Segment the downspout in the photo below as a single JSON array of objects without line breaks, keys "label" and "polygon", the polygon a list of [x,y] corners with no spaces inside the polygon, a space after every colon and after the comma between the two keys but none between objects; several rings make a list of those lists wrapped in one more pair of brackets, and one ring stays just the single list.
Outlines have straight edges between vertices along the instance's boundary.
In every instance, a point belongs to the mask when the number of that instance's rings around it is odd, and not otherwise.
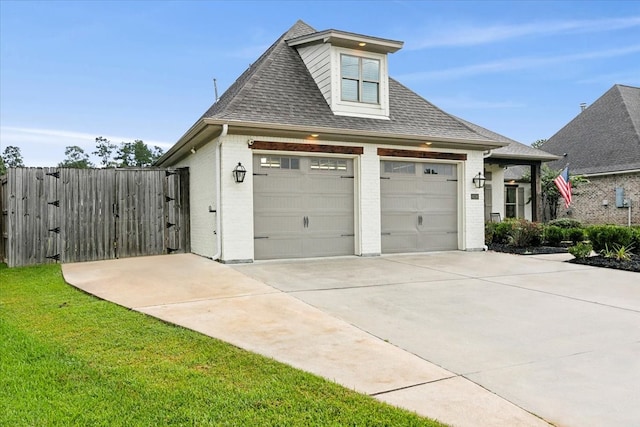
[{"label": "downspout", "polygon": [[221,237],[222,233],[221,226],[221,216],[222,212],[221,205],[222,173],[221,168],[221,146],[224,138],[228,132],[228,124],[223,124],[221,134],[220,134],[216,143],[215,156],[216,154],[215,167],[218,174],[217,178],[216,201],[216,245],[217,251],[212,257],[213,260],[217,260],[220,258],[222,250],[221,243]]}]

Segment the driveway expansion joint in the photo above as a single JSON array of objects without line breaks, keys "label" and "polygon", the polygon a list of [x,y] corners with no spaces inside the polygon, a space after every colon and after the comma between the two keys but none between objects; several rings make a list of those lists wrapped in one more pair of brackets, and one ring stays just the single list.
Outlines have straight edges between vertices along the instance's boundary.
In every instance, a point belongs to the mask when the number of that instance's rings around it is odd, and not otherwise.
[{"label": "driveway expansion joint", "polygon": [[[454,375],[445,377],[430,381],[423,382],[409,385],[393,389],[386,390],[369,394],[369,396],[375,397],[378,396],[395,392],[409,389],[429,384],[436,383],[454,378],[461,377],[460,375]],[[474,381],[464,378],[472,383]]]}]

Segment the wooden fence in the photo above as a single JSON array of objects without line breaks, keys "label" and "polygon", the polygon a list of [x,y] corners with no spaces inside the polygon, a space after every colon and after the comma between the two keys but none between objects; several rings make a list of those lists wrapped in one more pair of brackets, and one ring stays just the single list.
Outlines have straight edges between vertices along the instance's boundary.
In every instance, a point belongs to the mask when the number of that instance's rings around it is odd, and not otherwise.
[{"label": "wooden fence", "polygon": [[79,262],[190,251],[188,169],[79,169],[57,168],[9,168],[1,180],[0,205],[2,212],[0,254],[9,267],[57,262]]}]

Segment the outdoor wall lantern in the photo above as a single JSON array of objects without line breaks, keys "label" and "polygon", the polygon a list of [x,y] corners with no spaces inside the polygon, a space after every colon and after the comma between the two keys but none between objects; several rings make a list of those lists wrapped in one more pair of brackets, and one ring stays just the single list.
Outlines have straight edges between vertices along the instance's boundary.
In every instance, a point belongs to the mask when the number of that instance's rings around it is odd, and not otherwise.
[{"label": "outdoor wall lantern", "polygon": [[485,184],[486,179],[482,174],[480,171],[472,180],[473,183],[475,184],[476,188],[483,188]]},{"label": "outdoor wall lantern", "polygon": [[242,183],[244,180],[246,173],[246,168],[240,163],[242,162],[238,162],[238,165],[233,169],[233,173],[234,179],[236,183]]}]

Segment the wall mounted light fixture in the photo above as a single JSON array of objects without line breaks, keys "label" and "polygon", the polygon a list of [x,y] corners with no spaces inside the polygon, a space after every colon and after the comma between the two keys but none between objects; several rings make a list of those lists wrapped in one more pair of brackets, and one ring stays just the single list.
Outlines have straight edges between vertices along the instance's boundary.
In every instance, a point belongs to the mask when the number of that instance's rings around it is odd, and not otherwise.
[{"label": "wall mounted light fixture", "polygon": [[242,162],[238,162],[238,165],[233,169],[233,173],[234,179],[236,183],[242,183],[244,180],[246,173],[246,168],[240,163]]},{"label": "wall mounted light fixture", "polygon": [[482,174],[480,171],[472,180],[473,183],[475,184],[476,188],[483,188],[485,184],[486,179]]}]

